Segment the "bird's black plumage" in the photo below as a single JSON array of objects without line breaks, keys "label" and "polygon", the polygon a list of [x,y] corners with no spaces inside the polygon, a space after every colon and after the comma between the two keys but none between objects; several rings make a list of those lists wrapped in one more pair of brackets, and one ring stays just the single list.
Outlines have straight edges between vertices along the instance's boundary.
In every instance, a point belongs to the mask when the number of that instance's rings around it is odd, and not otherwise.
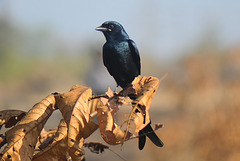
[{"label": "bird's black plumage", "polygon": [[120,23],[113,21],[108,21],[103,23],[100,27],[96,28],[96,30],[101,31],[102,31],[106,39],[106,42],[103,47],[103,60],[104,64],[111,75],[115,80],[117,84],[123,88],[124,88],[130,84],[134,79],[136,77],[141,74],[141,69],[139,52],[136,45],[134,41],[130,39],[128,35]]},{"label": "bird's black plumage", "polygon": [[142,150],[144,148],[146,140],[146,135],[156,146],[160,147],[163,147],[164,143],[160,140],[152,128],[150,124],[152,123],[148,123],[143,129],[139,131],[139,145],[138,145],[140,150]]},{"label": "bird's black plumage", "polygon": [[[113,21],[106,21],[100,26],[95,29],[99,31],[102,31],[106,39],[106,42],[103,47],[103,62],[111,76],[115,79],[116,83],[123,88],[127,87],[134,79],[136,77],[141,74],[141,70],[140,57],[139,52],[136,45],[134,41],[130,39],[128,35],[120,23]],[[147,135],[153,143],[160,147],[164,146],[162,142],[155,133],[149,123],[146,127],[139,131],[139,148],[141,151],[144,147],[146,140]]]}]

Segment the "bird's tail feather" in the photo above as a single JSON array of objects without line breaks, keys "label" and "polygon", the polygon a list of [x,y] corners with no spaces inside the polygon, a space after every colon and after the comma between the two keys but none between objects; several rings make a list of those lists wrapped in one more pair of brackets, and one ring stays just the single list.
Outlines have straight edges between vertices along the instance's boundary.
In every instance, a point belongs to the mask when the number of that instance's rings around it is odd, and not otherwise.
[{"label": "bird's tail feather", "polygon": [[144,148],[146,140],[146,137],[142,131],[139,131],[139,145],[138,146],[141,151],[143,148]]},{"label": "bird's tail feather", "polygon": [[164,145],[164,144],[159,138],[154,131],[151,126],[149,122],[149,124],[141,130],[139,132],[139,149],[142,150],[144,148],[146,140],[146,135],[156,146],[160,147],[163,147]]}]

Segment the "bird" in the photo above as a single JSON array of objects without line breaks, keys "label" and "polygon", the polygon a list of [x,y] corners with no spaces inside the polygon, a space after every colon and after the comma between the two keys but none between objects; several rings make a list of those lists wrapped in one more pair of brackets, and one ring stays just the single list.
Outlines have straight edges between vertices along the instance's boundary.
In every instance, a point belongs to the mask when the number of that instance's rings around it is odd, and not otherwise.
[{"label": "bird", "polygon": [[[141,74],[141,69],[140,56],[139,51],[134,41],[130,39],[127,33],[121,24],[115,21],[106,21],[100,26],[96,28],[97,31],[101,31],[104,35],[106,39],[106,43],[103,46],[103,61],[104,65],[107,69],[110,74],[115,80],[118,86],[122,88],[126,88],[135,78]],[[141,151],[144,148],[146,140],[146,135],[157,147],[163,147],[163,143],[158,137],[154,131],[151,126],[151,122],[149,122],[143,129],[139,131],[139,144],[138,146]]]},{"label": "bird", "polygon": [[136,77],[141,74],[141,70],[140,57],[138,49],[134,41],[130,39],[128,35],[121,24],[115,21],[106,21],[100,26],[95,29],[98,31],[102,31],[106,39],[106,42],[103,47],[103,62],[105,66],[110,74],[115,80],[117,84],[117,86],[119,86],[123,88],[127,87],[134,79]]}]

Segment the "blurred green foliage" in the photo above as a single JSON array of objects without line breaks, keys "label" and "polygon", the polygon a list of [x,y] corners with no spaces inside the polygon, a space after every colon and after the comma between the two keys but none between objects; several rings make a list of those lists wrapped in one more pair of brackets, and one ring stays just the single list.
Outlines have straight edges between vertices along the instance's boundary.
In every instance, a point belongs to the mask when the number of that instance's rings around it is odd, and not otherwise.
[{"label": "blurred green foliage", "polygon": [[84,74],[85,69],[89,59],[88,51],[80,54],[76,54],[70,50],[68,50],[67,46],[52,35],[51,31],[46,28],[41,28],[35,31],[27,31],[15,24],[5,17],[0,17],[0,82],[13,81],[22,78],[28,77],[31,73],[31,72],[52,70],[53,73],[56,69],[60,71],[80,75]]}]

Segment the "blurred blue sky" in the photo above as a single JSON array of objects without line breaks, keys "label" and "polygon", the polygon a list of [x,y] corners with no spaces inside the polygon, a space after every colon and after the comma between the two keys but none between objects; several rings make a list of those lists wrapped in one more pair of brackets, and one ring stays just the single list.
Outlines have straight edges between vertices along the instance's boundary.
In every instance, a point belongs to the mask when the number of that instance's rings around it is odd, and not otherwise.
[{"label": "blurred blue sky", "polygon": [[90,0],[86,1],[78,0],[25,0],[0,0],[0,10],[4,10],[14,22],[29,30],[33,30],[42,27],[48,27],[61,38],[70,43],[77,44],[85,40],[93,42],[105,42],[103,35],[93,30],[103,22],[107,20],[115,20],[119,22],[123,25],[130,36],[137,44],[140,50],[151,53],[159,58],[163,58],[170,59],[174,56],[178,57],[183,51],[192,47],[209,32],[213,32],[222,47],[229,47],[235,45],[240,44],[240,22],[239,18],[240,14],[240,1],[234,0],[203,0],[199,1],[183,0],[179,1],[175,0],[120,0],[122,1],[106,0],[96,1]]}]

